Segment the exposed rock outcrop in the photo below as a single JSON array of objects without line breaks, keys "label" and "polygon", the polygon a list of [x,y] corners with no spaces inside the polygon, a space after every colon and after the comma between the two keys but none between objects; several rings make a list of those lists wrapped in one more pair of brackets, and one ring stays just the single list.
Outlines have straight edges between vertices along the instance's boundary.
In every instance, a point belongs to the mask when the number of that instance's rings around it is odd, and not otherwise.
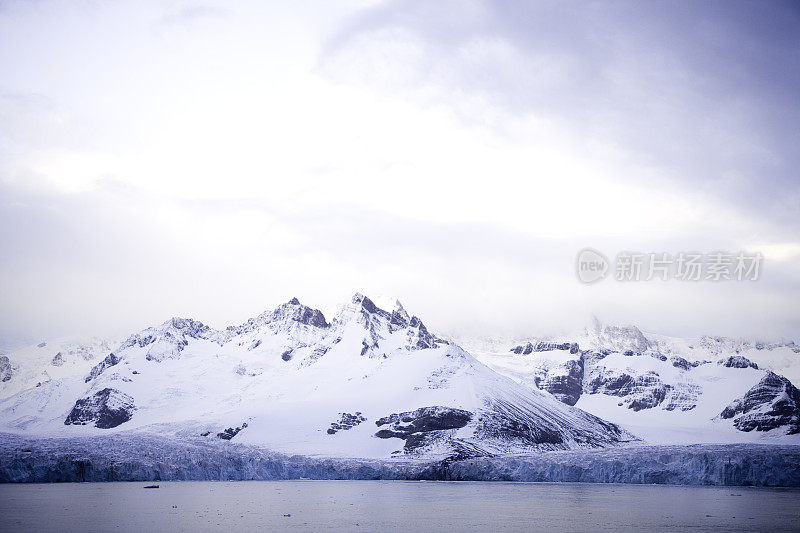
[{"label": "exposed rock outcrop", "polygon": [[377,427],[387,426],[374,434],[379,438],[399,438],[405,440],[404,450],[408,453],[414,452],[421,448],[432,445],[449,435],[445,435],[441,433],[466,426],[473,417],[473,413],[459,409],[437,406],[421,408],[411,412],[395,413],[376,420]]},{"label": "exposed rock outcrop", "polygon": [[389,425],[389,428],[380,430],[376,436],[384,438],[397,436],[401,438],[414,433],[460,428],[465,426],[472,419],[472,413],[465,410],[436,406],[421,408],[411,412],[395,413],[375,421],[377,426]]},{"label": "exposed rock outcrop", "polygon": [[94,379],[107,369],[118,364],[121,359],[113,352],[108,354],[103,360],[92,368],[89,375],[83,380],[88,383],[90,381]]},{"label": "exposed rock outcrop", "polygon": [[355,414],[345,413],[340,413],[339,421],[331,423],[329,428],[327,429],[327,433],[332,435],[336,433],[337,431],[348,430],[367,420],[366,419],[359,410]]},{"label": "exposed rock outcrop", "polygon": [[238,434],[244,429],[248,427],[248,424],[245,422],[240,426],[233,428],[230,427],[216,434],[217,438],[224,440],[230,440]]},{"label": "exposed rock outcrop", "polygon": [[734,419],[734,425],[737,429],[747,432],[754,430],[761,431],[768,431],[785,426],[787,434],[794,434],[800,432],[800,391],[787,378],[770,372],[763,378],[742,397],[736,400],[726,407],[719,416],[724,419]]},{"label": "exposed rock outcrop", "polygon": [[95,427],[106,429],[115,427],[131,419],[135,408],[134,401],[132,397],[115,389],[105,388],[86,398],[77,400],[74,407],[64,422],[65,425],[84,425],[94,422]]},{"label": "exposed rock outcrop", "polygon": [[635,411],[653,408],[659,406],[668,411],[678,409],[685,411],[695,408],[701,391],[700,387],[690,381],[684,381],[668,384],[654,371],[649,371],[644,374],[633,375],[626,372],[601,368],[593,370],[592,376],[586,385],[586,393],[592,394],[597,393],[621,397],[620,405],[624,405]]},{"label": "exposed rock outcrop", "polygon": [[11,363],[9,358],[6,356],[0,356],[0,382],[4,382],[9,381],[12,377],[14,373],[14,369]]},{"label": "exposed rock outcrop", "polygon": [[[306,327],[324,330],[330,327],[322,312],[302,304],[297,298],[293,298],[270,311],[266,311],[259,315],[238,326],[229,326],[221,336],[223,342],[234,336],[266,329],[272,332],[282,331],[291,332],[298,328]],[[257,339],[250,349],[256,349],[262,342]]]},{"label": "exposed rock outcrop", "polygon": [[406,330],[406,337],[405,348],[409,350],[417,350],[435,347],[446,342],[431,334],[419,318],[415,316],[410,316],[398,301],[395,310],[391,313],[378,307],[374,302],[364,295],[356,293],[348,304],[344,306],[333,322],[333,326],[339,328],[353,320],[357,321],[365,328],[367,333],[362,342],[361,356],[378,357],[385,355],[381,346],[383,340],[389,335],[402,330]]},{"label": "exposed rock outcrop", "polygon": [[730,368],[741,368],[739,369],[749,368],[758,369],[757,364],[751,361],[745,357],[738,355],[733,356],[729,356],[728,358],[717,361],[719,365]]},{"label": "exposed rock outcrop", "polygon": [[141,348],[147,347],[146,357],[148,361],[160,362],[169,359],[177,358],[188,344],[190,339],[210,339],[216,337],[218,333],[201,322],[191,319],[175,317],[158,326],[148,328],[129,337],[116,351],[121,352],[126,349],[137,346]]},{"label": "exposed rock outcrop", "polygon": [[690,370],[693,366],[688,360],[682,357],[678,356],[673,356],[669,358],[670,362],[674,367],[679,368],[683,370]]},{"label": "exposed rock outcrop", "polygon": [[584,360],[581,356],[580,358],[569,360],[552,368],[546,373],[544,379],[536,379],[536,385],[541,389],[547,391],[559,400],[568,405],[574,406],[576,404],[583,392],[584,364]]},{"label": "exposed rock outcrop", "polygon": [[600,369],[587,385],[587,392],[591,394],[598,393],[614,396],[618,396],[623,398],[620,404],[627,404],[628,408],[637,411],[654,407],[660,404],[666,398],[667,387],[655,372],[649,372],[643,375],[633,376],[627,373],[614,370]]},{"label": "exposed rock outcrop", "polygon": [[535,343],[529,342],[524,345],[517,346],[511,349],[511,352],[523,355],[528,355],[535,352],[539,352],[557,350],[567,350],[572,354],[576,354],[580,352],[579,344],[568,342],[561,343],[549,342],[537,342]]}]

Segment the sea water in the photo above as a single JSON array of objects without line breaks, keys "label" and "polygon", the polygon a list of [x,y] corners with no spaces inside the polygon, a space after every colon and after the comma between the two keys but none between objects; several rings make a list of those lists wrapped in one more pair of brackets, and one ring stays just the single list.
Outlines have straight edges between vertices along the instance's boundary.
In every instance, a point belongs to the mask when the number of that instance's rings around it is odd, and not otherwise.
[{"label": "sea water", "polygon": [[645,530],[742,531],[800,531],[800,490],[732,487],[555,483],[355,481],[248,481],[240,482],[158,482],[159,488],[143,488],[151,483],[130,483],[0,484],[0,531],[231,531],[280,530],[312,531],[337,530],[360,531],[392,530],[413,531],[621,531]]}]

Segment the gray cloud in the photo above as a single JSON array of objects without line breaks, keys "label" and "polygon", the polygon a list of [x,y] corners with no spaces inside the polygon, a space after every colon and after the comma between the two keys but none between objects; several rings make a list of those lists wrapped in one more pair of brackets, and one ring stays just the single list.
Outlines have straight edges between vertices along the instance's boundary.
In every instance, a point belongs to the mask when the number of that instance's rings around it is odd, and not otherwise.
[{"label": "gray cloud", "polygon": [[[369,46],[378,46],[392,39],[391,30],[403,30],[423,47],[423,52],[411,59],[391,46],[376,58],[399,74],[385,89],[419,91],[420,84],[445,86],[439,97],[446,102],[455,93],[479,94],[512,113],[531,113],[569,123],[588,142],[615,143],[646,164],[667,169],[673,178],[738,205],[769,204],[768,217],[795,226],[800,218],[800,184],[796,171],[800,162],[800,131],[796,128],[800,115],[795,96],[800,93],[800,12],[793,2],[613,2],[476,2],[470,10],[459,4],[419,2],[390,2],[360,16],[331,40],[323,64],[330,62],[329,74],[336,76],[349,69],[336,59],[353,60],[346,52],[363,53],[362,39],[369,39]],[[480,57],[480,50],[469,47],[478,40],[489,50],[493,43],[502,43],[513,54],[510,60],[500,55]],[[370,80],[379,67],[367,61],[356,74]]]}]

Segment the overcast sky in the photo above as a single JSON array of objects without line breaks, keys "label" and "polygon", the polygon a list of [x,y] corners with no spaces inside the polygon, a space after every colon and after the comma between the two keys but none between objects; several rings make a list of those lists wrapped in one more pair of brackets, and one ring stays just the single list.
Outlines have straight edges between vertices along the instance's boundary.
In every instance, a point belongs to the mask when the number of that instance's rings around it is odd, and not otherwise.
[{"label": "overcast sky", "polygon": [[[713,334],[800,338],[800,10],[797,2],[379,2],[168,2],[77,0],[69,2],[0,0],[0,340],[40,339],[69,334],[126,334],[176,315],[192,317],[222,329],[294,297],[329,314],[355,291],[396,296],[436,332],[476,335],[528,335],[578,326],[590,315],[671,335]],[[588,245],[612,257],[618,252],[761,251],[765,257],[761,279],[755,282],[577,282],[574,263],[577,252]]]}]

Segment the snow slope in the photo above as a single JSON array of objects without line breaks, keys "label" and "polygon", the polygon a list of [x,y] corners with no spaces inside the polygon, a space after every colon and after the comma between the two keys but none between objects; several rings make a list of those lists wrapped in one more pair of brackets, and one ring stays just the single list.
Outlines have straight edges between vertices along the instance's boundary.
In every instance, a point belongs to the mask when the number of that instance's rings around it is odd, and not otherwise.
[{"label": "snow slope", "polygon": [[22,348],[0,358],[7,357],[9,373],[0,378],[0,400],[23,390],[58,379],[88,372],[91,367],[108,354],[110,350],[119,345],[119,340],[98,338],[82,339],[65,338],[46,342]]}]

